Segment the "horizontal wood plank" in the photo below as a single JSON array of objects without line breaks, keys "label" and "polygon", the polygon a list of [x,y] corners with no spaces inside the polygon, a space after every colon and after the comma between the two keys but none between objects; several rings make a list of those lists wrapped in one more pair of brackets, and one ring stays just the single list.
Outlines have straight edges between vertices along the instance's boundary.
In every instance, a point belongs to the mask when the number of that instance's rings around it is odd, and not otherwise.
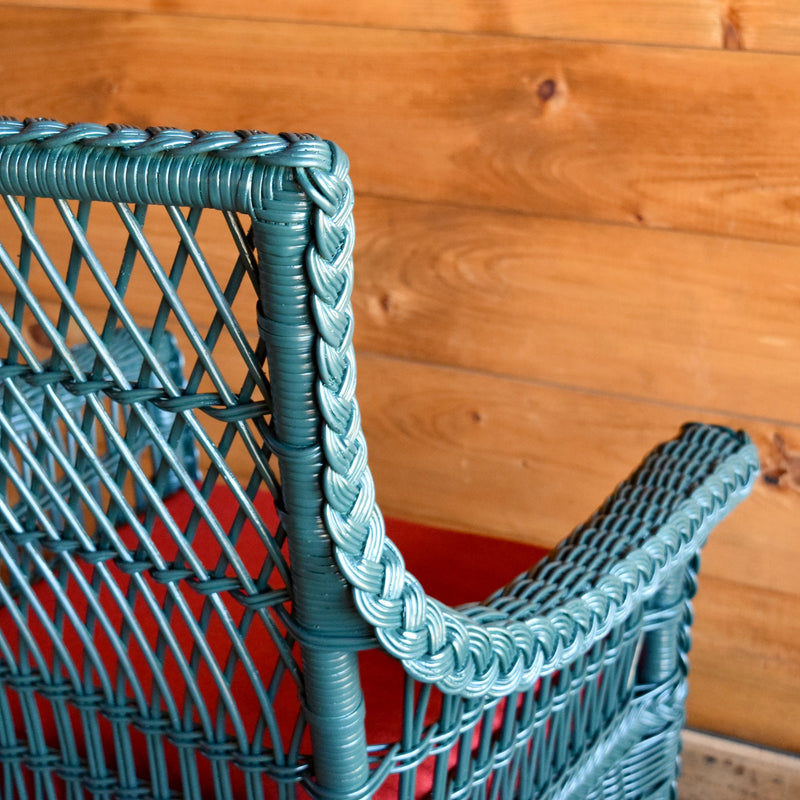
[{"label": "horizontal wood plank", "polygon": [[[793,246],[592,224],[456,207],[365,197],[358,200],[355,269],[356,343],[362,351],[642,398],[800,423],[800,331],[794,310],[800,303],[800,249]],[[96,204],[89,231],[95,254],[113,271],[121,263],[128,232],[108,204]],[[236,258],[221,216],[207,213],[197,237],[222,283]],[[38,205],[36,228],[42,241],[62,264],[69,258],[63,222],[50,204]],[[145,224],[156,254],[166,266],[174,256],[178,238],[172,223],[153,209]],[[200,320],[208,307],[206,290],[191,263],[181,282],[181,296],[191,314]],[[132,310],[145,314],[156,288],[142,263],[127,297]],[[87,307],[106,303],[95,281],[82,281],[78,300]],[[28,282],[42,298],[52,294],[52,287],[40,269],[33,269]],[[243,322],[254,314],[255,296],[252,287],[236,300]],[[0,233],[7,235],[11,220],[0,212]]]},{"label": "horizontal wood plank", "polygon": [[[0,10],[0,44],[4,52],[4,110],[8,113],[207,128],[251,127],[314,130],[339,142],[351,156],[358,192],[654,227],[687,229],[775,241],[800,242],[800,117],[786,111],[800,106],[800,62],[787,56],[662,48],[546,41],[486,35],[482,36],[180,16],[6,7]],[[47,74],[46,86],[34,76]]]},{"label": "horizontal wood plank", "polygon": [[366,197],[358,200],[355,298],[357,318],[356,341],[361,349],[399,357],[571,385],[608,393],[629,395],[800,423],[800,328],[795,310],[800,304],[800,249],[792,246],[582,223],[429,204],[408,203]]},{"label": "horizontal wood plank", "polygon": [[[186,267],[174,276],[178,301],[204,335],[216,309],[209,299],[211,289],[222,294],[230,280],[239,255],[224,216],[215,210],[205,210],[194,233],[194,244],[203,272],[192,258],[186,258]],[[114,286],[123,265],[130,234],[111,203],[92,203],[87,222],[85,240],[87,249],[108,274]],[[72,239],[64,219],[52,201],[39,198],[33,216],[34,232],[54,268],[64,273],[69,262]],[[150,207],[141,225],[150,247],[150,253],[166,275],[171,273],[181,241],[180,234],[163,207]],[[127,309],[146,326],[151,324],[161,299],[161,290],[140,253],[136,259],[123,296]],[[74,298],[81,307],[88,309],[107,309],[110,301],[89,268],[84,265],[73,289]],[[241,325],[255,331],[256,292],[251,280],[245,276],[232,302],[232,311]],[[43,301],[57,300],[59,296],[48,274],[34,258],[26,276],[28,287]],[[0,203],[0,239],[16,258],[22,237],[16,224],[4,203]],[[3,272],[0,276],[0,294],[12,292],[11,280]],[[217,283],[210,288],[205,285],[205,276],[210,274]],[[249,220],[243,219],[242,224],[245,231],[249,228]],[[73,203],[70,208],[74,217],[77,211],[77,204]]]},{"label": "horizontal wood plank", "polygon": [[[699,414],[698,409],[666,406],[407,362],[361,354],[359,394],[379,502],[390,515],[552,546],[588,516],[656,443],[674,437],[682,423],[702,415],[702,420],[747,429],[759,447],[766,467],[772,464],[774,425],[722,415]],[[796,521],[800,508],[798,489],[786,479],[775,482],[759,481],[752,497],[724,523],[725,534],[713,537],[707,549],[706,570],[725,578],[788,592],[798,592],[796,576],[800,561],[796,546]],[[780,433],[800,451],[800,429],[786,426]]]},{"label": "horizontal wood plank", "polygon": [[[696,616],[693,631],[694,646],[690,655],[690,690],[687,708],[689,721],[692,726],[723,733],[788,751],[800,752],[800,731],[796,723],[800,710],[800,673],[797,668],[800,658],[800,599],[796,589],[791,593],[744,585],[740,581],[724,579],[706,570],[700,577],[700,590],[695,602]],[[764,536],[761,545],[769,549]]]},{"label": "horizontal wood plank", "polygon": [[29,0],[27,6],[110,10],[267,20],[470,33],[485,33],[532,37],[712,48],[798,52],[800,48],[800,23],[797,0],[738,0],[734,4],[717,0],[643,0],[634,4],[623,0],[543,0],[534,4],[523,0],[502,0],[488,5],[480,0],[449,0],[433,4],[418,0],[376,3],[372,0],[353,0],[347,3],[332,3],[322,0],[285,3],[274,0],[242,0],[233,7],[210,0],[172,0],[167,4],[159,0]]}]

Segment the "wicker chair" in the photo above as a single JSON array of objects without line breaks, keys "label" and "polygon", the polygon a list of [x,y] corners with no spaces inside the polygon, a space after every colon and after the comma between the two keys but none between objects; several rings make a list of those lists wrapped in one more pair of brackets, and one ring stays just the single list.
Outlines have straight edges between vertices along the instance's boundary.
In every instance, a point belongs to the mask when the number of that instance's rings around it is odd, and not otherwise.
[{"label": "wicker chair", "polygon": [[[312,798],[340,800],[372,797],[669,798],[675,794],[685,697],[692,596],[700,550],[712,528],[750,489],[758,470],[757,453],[744,434],[693,423],[651,454],[590,519],[545,558],[532,549],[396,524],[389,531],[376,505],[356,401],[351,306],[353,226],[346,156],[334,145],[306,136],[126,128],[0,119],[0,242],[3,347],[0,374],[0,795],[4,798]],[[428,570],[425,589],[406,567],[393,533],[420,554],[444,547],[446,561]],[[464,599],[490,598],[454,608],[435,598],[437,575],[464,568]],[[517,573],[523,557],[532,568],[497,590],[491,554]]]}]

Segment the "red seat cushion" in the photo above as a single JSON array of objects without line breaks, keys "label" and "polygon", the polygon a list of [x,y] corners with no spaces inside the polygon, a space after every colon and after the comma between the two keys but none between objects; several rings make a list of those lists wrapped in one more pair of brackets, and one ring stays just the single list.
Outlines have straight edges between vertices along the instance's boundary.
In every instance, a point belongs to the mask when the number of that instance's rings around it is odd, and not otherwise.
[{"label": "red seat cushion", "polygon": [[[403,553],[407,566],[430,594],[450,605],[481,599],[539,560],[545,552],[529,545],[445,530],[389,519],[386,531]],[[369,744],[395,742],[400,738],[404,673],[399,663],[378,649],[361,653],[362,679],[367,711],[367,733]],[[243,714],[245,729],[253,730],[259,710],[249,680],[237,680],[235,673],[230,687]],[[251,575],[258,575],[264,546],[259,544],[255,532],[246,526],[242,532],[237,547]],[[228,488],[217,486],[209,501],[222,525],[227,527],[236,515],[237,505]],[[219,554],[219,547],[207,528],[200,526],[192,544],[195,553],[212,569]],[[297,710],[297,701],[288,687],[283,693],[279,692],[275,703],[277,715],[289,715],[287,720],[277,722],[282,730],[291,730]],[[178,526],[186,525],[194,505],[189,496],[182,492],[170,498],[166,503]],[[160,522],[154,526],[151,536],[168,562],[177,556],[177,547]],[[272,531],[277,520],[271,497],[265,492],[257,497],[256,505]],[[419,770],[417,778],[417,796],[424,795],[430,786],[434,760],[428,759]],[[201,665],[196,675],[203,693],[207,688],[216,700],[218,691],[210,673],[204,673]],[[212,624],[208,631],[208,640],[213,650],[215,640],[224,641],[225,653],[229,645],[224,628]],[[53,610],[55,604],[46,582],[39,582],[36,589],[44,607]],[[180,683],[180,673],[175,663],[165,663],[162,670],[170,684]],[[81,641],[74,630],[66,629],[63,642],[67,648],[83,648]],[[145,657],[132,646],[128,655],[134,665],[141,663],[143,675],[148,673]],[[387,782],[377,796],[386,798],[396,792],[397,781],[395,777]],[[101,655],[110,652],[111,646],[99,632],[94,642]],[[189,600],[196,615],[202,614],[203,596],[199,594]],[[174,632],[179,639],[190,640],[188,629],[176,624]],[[15,627],[5,616],[8,612],[0,611],[0,624],[4,631]],[[140,736],[133,745],[145,759],[146,741]],[[84,615],[87,603],[78,594],[74,601],[80,615]],[[133,533],[124,527],[119,534],[134,547]],[[426,718],[427,723],[435,718],[438,703],[432,702]],[[34,636],[48,638],[35,621],[30,630]],[[127,576],[119,573],[122,585]]]},{"label": "red seat cushion", "polygon": [[[539,561],[548,551],[527,544],[426,526],[393,519],[386,519],[387,534],[398,546],[404,557],[407,569],[418,578],[428,593],[451,606],[481,600]],[[361,677],[367,709],[367,732],[369,743],[398,741],[401,735],[404,671],[398,662],[380,650],[364,652],[361,657]],[[435,759],[429,756],[418,767],[415,777],[415,797],[426,797],[432,788]],[[397,796],[399,778],[394,774],[381,786],[375,797],[382,800]],[[441,696],[434,689],[425,717],[425,727],[434,722],[439,712]],[[502,702],[494,717],[496,724],[500,722],[502,715]],[[454,747],[449,766],[454,764],[456,752]]]},{"label": "red seat cushion", "polygon": [[450,606],[481,600],[535,564],[547,553],[546,549],[525,543],[443,529],[387,518],[386,523],[387,535],[399,546],[408,570],[418,578],[428,593]]}]

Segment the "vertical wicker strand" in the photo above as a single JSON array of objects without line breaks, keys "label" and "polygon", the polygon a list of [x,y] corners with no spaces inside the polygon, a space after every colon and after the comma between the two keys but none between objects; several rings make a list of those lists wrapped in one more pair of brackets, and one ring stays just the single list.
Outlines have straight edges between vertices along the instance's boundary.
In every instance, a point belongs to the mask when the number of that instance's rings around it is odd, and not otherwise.
[{"label": "vertical wicker strand", "polygon": [[365,784],[369,775],[364,728],[364,700],[361,692],[356,651],[336,648],[335,637],[363,634],[364,626],[353,605],[347,585],[337,571],[323,520],[321,425],[316,399],[316,335],[309,302],[310,293],[305,270],[305,255],[312,237],[312,202],[293,182],[291,171],[273,169],[265,182],[265,208],[254,211],[253,234],[259,257],[259,327],[267,348],[274,411],[272,447],[279,458],[283,495],[282,521],[289,534],[294,619],[302,629],[309,629],[316,640],[332,639],[331,644],[301,643],[304,673],[304,711],[312,736],[315,780],[322,788],[356,796]]}]

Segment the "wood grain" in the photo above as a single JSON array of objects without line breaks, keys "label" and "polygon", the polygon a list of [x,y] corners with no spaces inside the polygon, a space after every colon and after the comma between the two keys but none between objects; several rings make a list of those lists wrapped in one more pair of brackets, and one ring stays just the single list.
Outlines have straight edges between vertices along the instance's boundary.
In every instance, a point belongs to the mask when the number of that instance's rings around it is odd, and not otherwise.
[{"label": "wood grain", "polygon": [[7,112],[147,124],[157,121],[184,127],[249,127],[314,130],[339,142],[350,155],[359,192],[663,228],[678,228],[777,241],[800,242],[800,116],[790,110],[800,108],[800,63],[790,57],[768,54],[731,54],[724,52],[390,30],[167,15],[7,8],[0,15],[0,44],[5,52],[3,106]]},{"label": "wood grain", "polygon": [[800,750],[800,732],[796,723],[800,709],[800,674],[797,669],[800,658],[800,619],[797,589],[790,593],[750,586],[706,572],[701,576],[700,591],[695,601],[696,617],[693,633],[694,646],[690,656],[690,690],[687,710],[691,725],[796,752]]},{"label": "wood grain", "polygon": [[[800,302],[800,283],[794,279],[800,265],[800,249],[793,246],[592,224],[483,210],[364,197],[357,201],[356,298],[356,344],[365,351],[623,395],[800,423],[800,332],[795,311]],[[93,212],[89,238],[99,258],[112,268],[121,262],[127,234],[115,212],[99,203]],[[208,213],[197,237],[221,282],[234,260],[220,216]],[[37,214],[37,231],[57,260],[68,260],[63,222],[49,204],[41,202]],[[157,256],[169,266],[178,243],[173,225],[153,210],[146,227]],[[191,264],[180,285],[187,309],[199,320],[207,307],[206,291]],[[145,313],[155,285],[143,278],[129,290],[131,309]],[[96,283],[86,281],[81,285],[81,303],[97,307],[104,302]],[[43,296],[53,292],[40,270],[30,275],[31,286]],[[255,301],[252,289],[236,301],[245,319]],[[0,233],[11,227],[7,215],[0,212]]]},{"label": "wood grain", "polygon": [[687,405],[800,422],[800,331],[795,310],[800,304],[800,250],[793,246],[590,224],[429,204],[408,203],[367,197],[358,199],[355,300],[357,316],[356,341],[361,349],[389,355]]},{"label": "wood grain", "polygon": [[[746,428],[759,446],[765,465],[771,461],[771,439],[776,429],[770,423],[712,414],[699,414],[697,409],[648,403],[586,392],[361,354],[359,394],[379,501],[391,515],[552,546],[589,515],[655,444],[674,436],[682,423],[699,416],[705,421]],[[727,534],[713,538],[705,568],[740,582],[797,592],[795,572],[800,566],[795,534],[800,497],[792,484],[759,482],[753,497],[726,522]],[[786,426],[781,432],[800,450],[800,430]],[[757,556],[767,535],[773,549]]]},{"label": "wood grain", "polygon": [[211,0],[121,0],[29,0],[28,6],[131,11],[314,23],[470,33],[486,33],[533,37],[693,47],[797,52],[800,47],[800,7],[795,0],[738,0],[734,3],[717,0],[643,0],[635,4],[622,0],[542,0],[536,4],[522,0],[502,0],[488,5],[480,0],[448,0],[434,4],[418,0],[376,3],[372,0],[353,0],[347,3],[331,3],[326,0],[305,0],[288,4],[269,0],[242,0],[233,8]]},{"label": "wood grain", "polygon": [[[122,266],[129,233],[111,203],[93,203],[89,215],[86,236],[90,250],[115,283]],[[202,255],[204,270],[213,274],[217,282],[216,291],[224,291],[239,256],[223,215],[211,209],[203,213],[194,236],[195,244]],[[65,272],[70,258],[71,238],[64,220],[50,200],[38,199],[34,216],[34,228],[38,239],[54,265]],[[189,257],[179,279],[175,276],[176,293],[184,307],[204,335],[213,316],[214,308],[198,266]],[[151,252],[165,274],[171,273],[181,239],[164,208],[150,207],[141,227],[151,247]],[[127,309],[146,326],[150,324],[157,311],[161,291],[141,256],[137,256],[124,297]],[[106,309],[109,302],[88,267],[83,266],[74,291],[75,298],[85,309]],[[249,278],[244,278],[233,302],[233,309],[242,325],[255,331],[256,292]],[[25,281],[43,301],[56,300],[58,295],[45,271],[34,258]],[[0,202],[0,239],[14,258],[17,254],[21,238],[19,231],[5,204]],[[11,283],[4,272],[0,277],[0,293],[11,293]],[[78,204],[70,205],[74,216]],[[244,230],[250,224],[243,220]]]}]

